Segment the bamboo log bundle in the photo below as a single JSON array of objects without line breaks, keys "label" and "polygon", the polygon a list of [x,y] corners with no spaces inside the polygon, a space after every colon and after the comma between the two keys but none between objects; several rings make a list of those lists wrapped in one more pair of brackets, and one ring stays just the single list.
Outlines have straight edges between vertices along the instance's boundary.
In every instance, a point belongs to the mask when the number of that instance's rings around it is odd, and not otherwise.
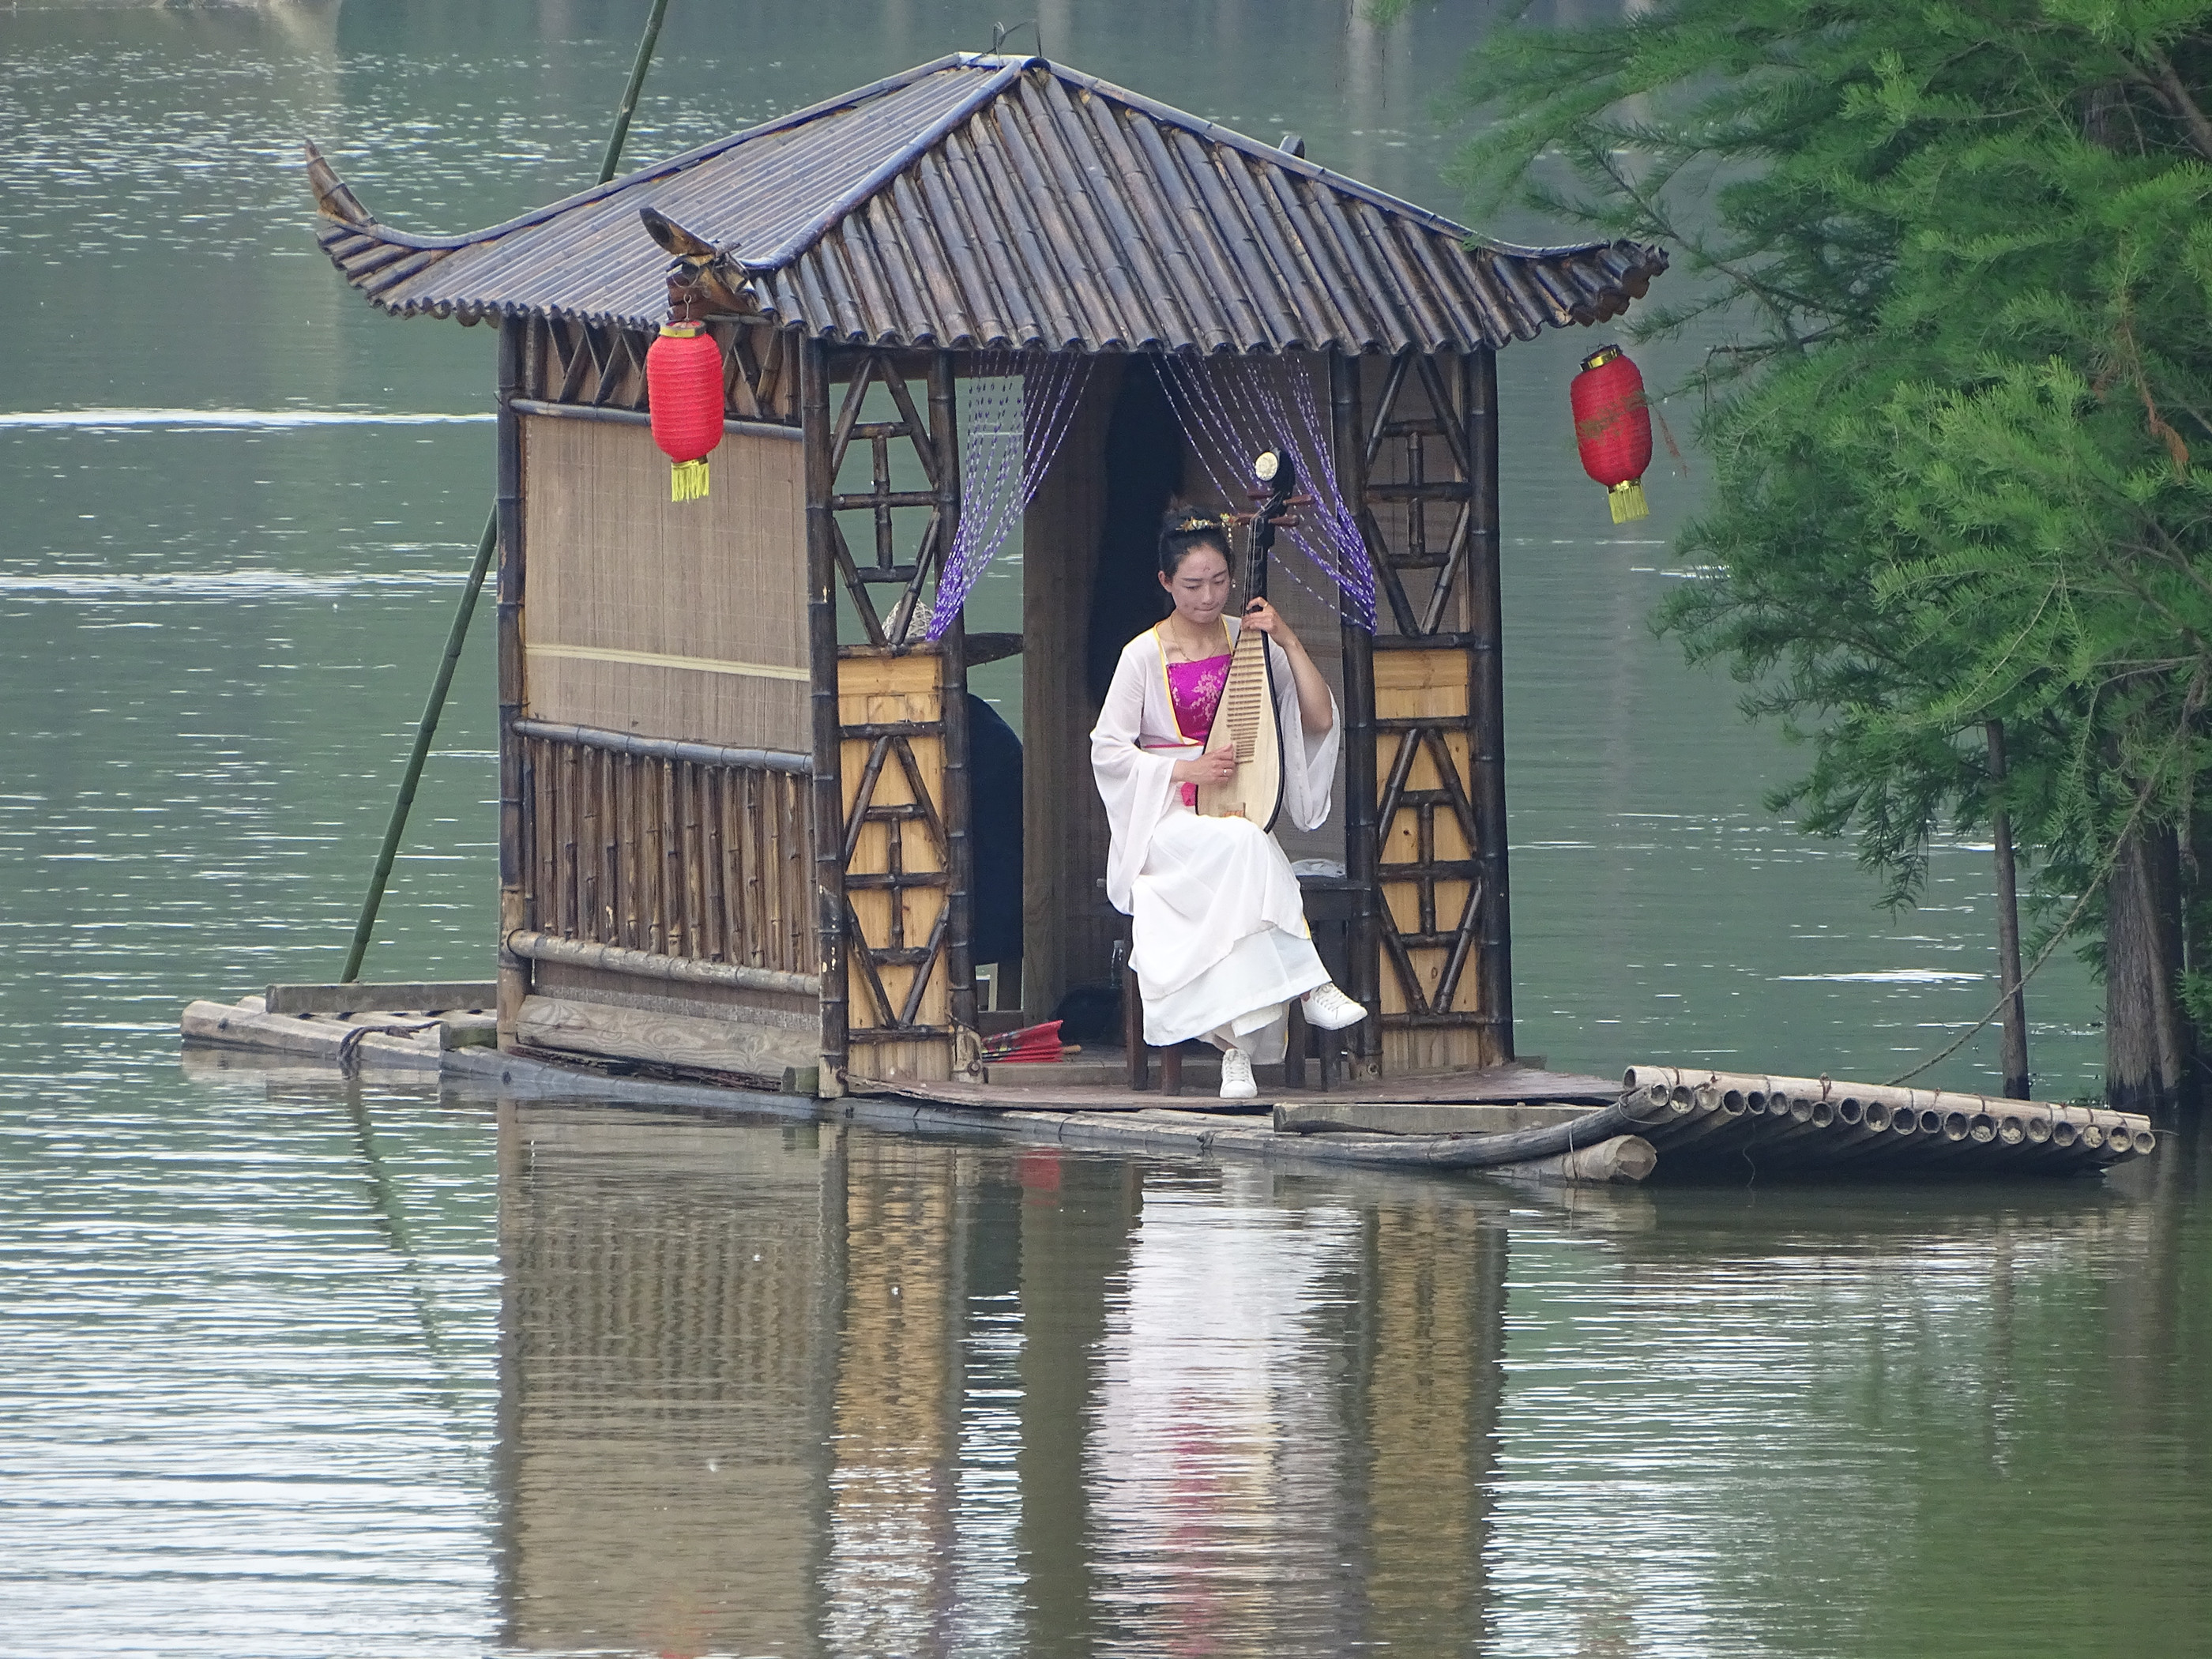
[{"label": "bamboo log bundle", "polygon": [[1650,1141],[1638,1135],[1626,1134],[1547,1158],[1498,1166],[1495,1173],[1504,1176],[1549,1184],[1629,1184],[1643,1181],[1657,1166],[1658,1154]]},{"label": "bamboo log bundle", "polygon": [[[1900,1161],[1919,1165],[1985,1162],[1991,1167],[2098,1168],[2154,1151],[2157,1139],[2146,1117],[2104,1109],[1817,1079],[1726,1073],[1705,1068],[1638,1066],[1625,1073],[1623,1100],[1657,1120],[1644,1133],[1662,1155],[1717,1133],[1736,1146],[1729,1127],[1738,1119],[1760,1121],[1763,1131],[1742,1136],[1745,1151],[1790,1162],[1811,1161],[1845,1167]],[[1771,1126],[1786,1121],[1790,1127],[1776,1134]]]}]

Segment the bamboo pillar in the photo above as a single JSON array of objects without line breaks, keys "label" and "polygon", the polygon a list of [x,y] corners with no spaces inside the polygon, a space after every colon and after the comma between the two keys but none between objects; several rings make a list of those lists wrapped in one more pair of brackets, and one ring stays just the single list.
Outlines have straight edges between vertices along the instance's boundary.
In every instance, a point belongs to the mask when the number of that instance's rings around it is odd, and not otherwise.
[{"label": "bamboo pillar", "polygon": [[524,351],[529,321],[512,317],[501,322],[498,344],[496,439],[498,553],[496,601],[499,786],[499,933],[497,949],[496,1038],[501,1049],[512,1048],[520,1006],[529,986],[529,965],[507,949],[507,938],[526,924],[524,888],[523,743],[513,728],[523,712],[526,690],[520,627],[526,576],[523,519],[521,424],[512,402],[523,392]]},{"label": "bamboo pillar", "polygon": [[[940,715],[944,731],[940,811],[947,839],[949,920],[946,953],[951,1018],[956,1027],[974,1030],[977,1023],[972,955],[972,896],[974,878],[970,823],[969,732],[966,694],[963,612],[940,641]],[[940,350],[932,355],[928,373],[929,423],[938,469],[936,555],[941,582],[945,561],[953,545],[961,512],[961,455],[952,354]],[[951,1062],[957,1075],[963,1062],[957,1035]]]},{"label": "bamboo pillar", "polygon": [[1488,1037],[1483,1057],[1486,1064],[1504,1064],[1515,1056],[1504,776],[1498,400],[1495,354],[1482,345],[1460,357],[1460,392],[1470,480],[1469,605],[1472,805],[1480,841],[1475,854],[1483,884],[1476,969],[1480,1020]]},{"label": "bamboo pillar", "polygon": [[2006,1097],[2023,1100],[2031,1098],[2019,924],[2016,870],[2008,811],[1996,802],[2008,773],[2003,726],[2001,720],[1990,720],[1984,724],[1992,791],[1991,823],[1997,889],[1996,896],[2001,981],[2003,994],[2001,1054]]},{"label": "bamboo pillar", "polygon": [[812,821],[817,933],[821,976],[821,1092],[827,1097],[841,1092],[841,1075],[848,1059],[848,972],[846,957],[843,823],[838,680],[839,669],[836,564],[831,515],[830,416],[827,347],[817,339],[800,342],[800,413],[804,447],[813,760]]},{"label": "bamboo pillar", "polygon": [[[1370,1011],[1370,1018],[1351,1029],[1349,1071],[1353,1078],[1379,1076],[1382,1044],[1376,1014],[1381,1001],[1376,823],[1377,795],[1372,635],[1347,610],[1341,629],[1345,732],[1346,873],[1353,886],[1353,912],[1347,939],[1349,994]],[[1332,434],[1340,489],[1346,501],[1356,504],[1364,500],[1366,479],[1360,410],[1358,361],[1333,349],[1328,357]]]}]

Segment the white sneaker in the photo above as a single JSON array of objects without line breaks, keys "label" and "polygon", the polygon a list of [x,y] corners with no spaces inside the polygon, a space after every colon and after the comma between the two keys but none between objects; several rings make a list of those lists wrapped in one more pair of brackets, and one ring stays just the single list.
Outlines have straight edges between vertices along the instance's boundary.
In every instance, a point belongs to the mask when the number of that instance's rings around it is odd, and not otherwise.
[{"label": "white sneaker", "polygon": [[1339,1030],[1351,1026],[1367,1018],[1367,1011],[1332,983],[1326,983],[1304,995],[1302,1005],[1304,1019],[1310,1027],[1325,1030]]},{"label": "white sneaker", "polygon": [[1225,1100],[1247,1100],[1255,1098],[1257,1092],[1249,1055],[1241,1048],[1231,1048],[1222,1051],[1220,1066],[1221,1082],[1219,1098]]}]

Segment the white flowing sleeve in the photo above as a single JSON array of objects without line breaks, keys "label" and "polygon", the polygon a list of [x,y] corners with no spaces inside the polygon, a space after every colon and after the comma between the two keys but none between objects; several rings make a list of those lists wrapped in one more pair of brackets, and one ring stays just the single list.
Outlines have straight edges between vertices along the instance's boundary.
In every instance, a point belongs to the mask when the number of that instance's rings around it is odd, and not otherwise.
[{"label": "white flowing sleeve", "polygon": [[1326,732],[1316,735],[1305,731],[1295,682],[1286,653],[1271,640],[1269,646],[1276,689],[1278,726],[1282,737],[1285,782],[1284,811],[1297,829],[1309,830],[1319,828],[1330,816],[1332,788],[1342,725],[1341,711],[1331,692],[1331,724]]},{"label": "white flowing sleeve", "polygon": [[1094,776],[1108,816],[1111,838],[1106,877],[1108,898],[1121,913],[1132,912],[1134,879],[1143,867],[1150,837],[1170,799],[1176,752],[1146,751],[1139,746],[1147,690],[1162,672],[1155,636],[1147,631],[1126,645],[1091,737]]}]

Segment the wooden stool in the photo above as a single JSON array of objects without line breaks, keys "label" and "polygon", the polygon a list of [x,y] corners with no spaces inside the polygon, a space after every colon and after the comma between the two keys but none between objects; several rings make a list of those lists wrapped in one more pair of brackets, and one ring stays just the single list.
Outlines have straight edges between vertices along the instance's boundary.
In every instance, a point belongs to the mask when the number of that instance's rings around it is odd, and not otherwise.
[{"label": "wooden stool", "polygon": [[1342,1056],[1348,1037],[1348,1032],[1322,1030],[1310,1027],[1304,1018],[1302,999],[1290,1003],[1285,1067],[1285,1086],[1302,1089],[1307,1086],[1307,1049],[1311,1045],[1318,1069],[1317,1091],[1326,1092],[1342,1067]]},{"label": "wooden stool", "polygon": [[[1150,1059],[1157,1052],[1161,1063],[1163,1096],[1179,1097],[1182,1091],[1183,1044],[1155,1049],[1143,1040],[1141,998],[1134,972],[1125,965],[1122,969],[1123,1027],[1130,1091],[1136,1092],[1150,1091]],[[1307,1088],[1307,1047],[1312,1043],[1318,1067],[1317,1091],[1326,1092],[1343,1066],[1342,1051],[1347,1034],[1312,1030],[1304,1021],[1301,1000],[1293,1000],[1289,1006],[1285,1067],[1285,1086],[1296,1089]]]},{"label": "wooden stool", "polygon": [[[1134,970],[1127,966],[1124,954],[1121,969],[1123,1007],[1123,1034],[1127,1060],[1130,1091],[1142,1093],[1150,1090],[1150,1059],[1154,1051],[1144,1040],[1141,997]],[[1179,1097],[1182,1083],[1182,1045],[1176,1044],[1158,1051],[1161,1060],[1163,1095]]]},{"label": "wooden stool", "polygon": [[[1306,1025],[1300,1000],[1290,1005],[1285,1069],[1286,1087],[1306,1088],[1308,1048],[1312,1046],[1319,1073],[1317,1089],[1326,1092],[1338,1079],[1348,1076],[1352,1031],[1313,1031]],[[1301,890],[1310,925],[1316,930],[1317,949],[1325,939],[1334,949],[1323,949],[1324,957],[1336,957],[1331,971],[1342,973],[1343,939],[1352,910],[1353,886],[1342,877],[1300,877]],[[1114,963],[1122,983],[1123,1033],[1131,1091],[1150,1091],[1152,1048],[1143,1041],[1141,996],[1128,958],[1127,918],[1117,916],[1124,933],[1115,943]],[[1182,1044],[1158,1050],[1162,1073],[1162,1093],[1172,1097],[1182,1094]],[[1097,884],[1099,907],[1107,911],[1103,878]]]}]

